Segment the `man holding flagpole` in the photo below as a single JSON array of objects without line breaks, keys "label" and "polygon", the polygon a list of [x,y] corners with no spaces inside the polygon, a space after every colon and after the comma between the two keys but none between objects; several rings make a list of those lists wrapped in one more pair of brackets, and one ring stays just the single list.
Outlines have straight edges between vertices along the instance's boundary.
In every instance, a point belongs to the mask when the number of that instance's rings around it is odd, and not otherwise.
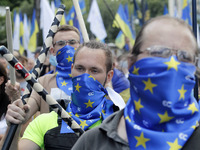
[{"label": "man holding flagpole", "polygon": [[[89,41],[91,42],[84,43],[77,49],[74,55],[73,63],[71,67],[72,73],[73,88],[72,97],[72,101],[67,104],[63,106],[66,110],[76,122],[80,125],[82,129],[86,131],[101,124],[103,120],[116,111],[120,109],[109,99],[107,91],[104,86],[111,81],[113,75],[112,64],[113,66],[112,54],[108,47],[104,44],[99,42],[93,41]],[[19,143],[19,149],[28,149],[32,148],[34,150],[39,149],[45,147],[45,149],[71,149],[71,148],[79,137],[75,134],[71,128],[63,121],[62,121],[54,111],[50,113],[41,115],[32,121],[27,128],[22,138]],[[26,118],[29,113],[30,107],[28,104],[24,105],[19,104],[18,106],[9,106],[6,118],[8,122],[11,122],[17,124],[21,124]]]}]

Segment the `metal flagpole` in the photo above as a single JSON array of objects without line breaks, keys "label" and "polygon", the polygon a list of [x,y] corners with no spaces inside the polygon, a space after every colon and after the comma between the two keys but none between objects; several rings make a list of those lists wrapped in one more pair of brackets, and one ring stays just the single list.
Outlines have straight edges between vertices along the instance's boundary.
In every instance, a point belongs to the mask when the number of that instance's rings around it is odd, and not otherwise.
[{"label": "metal flagpole", "polygon": [[[196,13],[197,15],[196,6],[196,0],[192,0],[192,25],[194,34],[197,40],[197,16]],[[199,99],[198,98],[198,77],[196,76],[195,82],[196,81],[194,89],[194,96],[198,102]]]}]

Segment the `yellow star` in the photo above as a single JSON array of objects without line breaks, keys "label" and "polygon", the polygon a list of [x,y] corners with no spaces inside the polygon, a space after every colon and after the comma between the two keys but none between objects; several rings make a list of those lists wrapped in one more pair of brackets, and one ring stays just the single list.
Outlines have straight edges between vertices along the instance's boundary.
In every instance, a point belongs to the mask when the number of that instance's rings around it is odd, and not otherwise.
[{"label": "yellow star", "polygon": [[55,73],[57,77],[58,73],[59,74],[57,70]]},{"label": "yellow star", "polygon": [[141,105],[141,99],[137,100],[139,101],[134,100],[135,108],[140,114],[140,109],[144,107],[145,106]]},{"label": "yellow star", "polygon": [[192,111],[192,115],[195,111],[199,111],[198,110],[196,107],[194,101],[191,105],[190,103],[188,110],[191,110]]},{"label": "yellow star", "polygon": [[61,52],[60,50],[57,55],[58,56]]},{"label": "yellow star", "polygon": [[182,85],[181,89],[178,90],[178,91],[180,94],[179,101],[182,97],[183,101],[185,98],[184,94],[188,91],[186,90],[184,90],[184,85]]},{"label": "yellow star", "polygon": [[80,84],[78,82],[76,86],[75,86],[77,91],[80,93],[80,90],[78,90],[82,87],[78,85]]},{"label": "yellow star", "polygon": [[105,116],[105,110],[102,109],[102,112]]},{"label": "yellow star", "polygon": [[78,117],[79,117],[78,113],[76,113],[75,116]]},{"label": "yellow star", "polygon": [[95,78],[94,77],[90,75],[88,78],[93,78],[94,82],[95,80]]},{"label": "yellow star", "polygon": [[89,126],[86,124],[86,120],[82,121],[80,119],[81,124],[80,122],[80,125],[83,130],[85,126]]},{"label": "yellow star", "polygon": [[67,61],[68,60],[69,63],[71,61],[72,63],[72,56],[71,58],[69,54],[67,59],[66,57]]},{"label": "yellow star", "polygon": [[182,148],[182,146],[180,145],[178,145],[178,138],[176,138],[174,142],[175,143],[169,142],[166,143],[170,146],[170,149],[168,150],[178,150]]},{"label": "yellow star", "polygon": [[68,112],[69,115],[72,116],[72,112]]},{"label": "yellow star", "polygon": [[71,76],[72,78],[72,74],[68,74],[70,78]]},{"label": "yellow star", "polygon": [[64,81],[60,83],[63,85],[61,86],[66,86],[68,84]]},{"label": "yellow star", "polygon": [[131,120],[129,116],[126,116],[125,119],[129,121],[130,123],[131,121]]},{"label": "yellow star", "polygon": [[139,72],[139,68],[136,68],[134,65],[134,69],[132,73],[138,75],[139,75],[138,70]]},{"label": "yellow star", "polygon": [[190,128],[197,129],[195,128],[199,126],[199,122],[197,121],[195,122],[197,123]]},{"label": "yellow star", "polygon": [[165,62],[166,65],[168,65],[168,70],[172,68],[174,68],[177,72],[177,67],[180,63],[173,58],[175,57],[171,57],[170,61],[169,62]]},{"label": "yellow star", "polygon": [[149,90],[153,95],[153,88],[157,86],[157,85],[152,83],[150,78],[148,78],[148,81],[143,81],[143,82],[145,85],[145,89],[143,90]]},{"label": "yellow star", "polygon": [[87,107],[85,108],[92,107],[90,108],[94,107],[91,105],[95,102],[91,102],[89,99],[88,102],[89,103],[83,103],[87,105]]},{"label": "yellow star", "polygon": [[160,114],[157,115],[159,116],[161,120],[160,119],[160,123],[163,123],[168,121],[174,118],[175,117],[169,117],[167,111],[165,111],[164,115]]},{"label": "yellow star", "polygon": [[144,139],[143,131],[140,136],[140,137],[135,136],[136,140],[137,140],[137,144],[136,147],[140,146],[141,144],[146,150],[146,142],[150,140],[151,139],[145,138]]}]

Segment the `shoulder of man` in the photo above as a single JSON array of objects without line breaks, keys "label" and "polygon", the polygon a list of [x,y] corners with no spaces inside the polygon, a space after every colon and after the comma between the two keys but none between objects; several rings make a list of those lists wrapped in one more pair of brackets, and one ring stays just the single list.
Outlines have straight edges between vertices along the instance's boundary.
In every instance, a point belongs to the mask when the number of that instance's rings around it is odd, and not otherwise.
[{"label": "shoulder of man", "polygon": [[56,74],[48,74],[43,76],[37,79],[40,81],[43,81],[50,80],[56,77]]},{"label": "shoulder of man", "polygon": [[199,150],[200,148],[200,141],[199,143],[200,139],[200,126],[198,126],[195,130],[191,136],[182,149],[183,150]]}]

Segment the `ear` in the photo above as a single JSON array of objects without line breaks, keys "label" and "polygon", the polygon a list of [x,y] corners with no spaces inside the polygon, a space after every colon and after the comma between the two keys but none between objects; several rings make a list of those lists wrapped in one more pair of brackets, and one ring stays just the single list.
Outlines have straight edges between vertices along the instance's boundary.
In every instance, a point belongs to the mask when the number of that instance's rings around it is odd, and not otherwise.
[{"label": "ear", "polygon": [[0,84],[1,86],[4,81],[4,77],[2,76],[0,76]]},{"label": "ear", "polygon": [[71,70],[72,72],[74,65],[73,67],[73,62],[71,65]]},{"label": "ear", "polygon": [[54,46],[52,44],[50,47],[50,54],[54,55],[55,56],[56,55]]},{"label": "ear", "polygon": [[107,79],[106,84],[110,82],[112,79],[114,72],[115,71],[111,70],[107,73]]}]

